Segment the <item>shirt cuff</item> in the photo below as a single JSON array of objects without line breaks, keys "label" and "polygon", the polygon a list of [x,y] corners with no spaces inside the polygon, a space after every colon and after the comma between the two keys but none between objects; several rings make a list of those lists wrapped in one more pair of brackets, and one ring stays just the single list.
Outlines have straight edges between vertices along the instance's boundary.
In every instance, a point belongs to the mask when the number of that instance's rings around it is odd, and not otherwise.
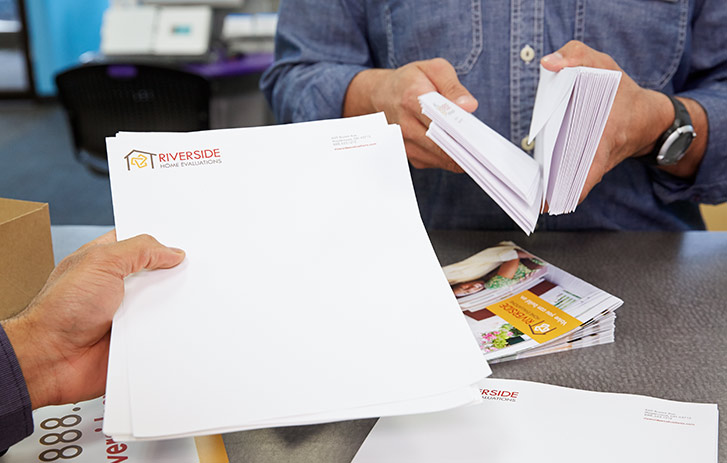
[{"label": "shirt cuff", "polygon": [[4,330],[0,324],[0,452],[33,433],[32,406],[26,384],[14,350]]},{"label": "shirt cuff", "polygon": [[681,93],[676,96],[693,99],[703,107],[706,113],[709,126],[709,134],[697,134],[697,136],[708,136],[707,145],[701,164],[693,181],[682,179],[671,175],[658,169],[654,169],[655,193],[665,204],[681,200],[686,200],[699,203],[718,204],[727,201],[727,144],[727,130],[721,130],[727,127],[727,98],[722,91],[717,91],[707,88],[702,88]]}]

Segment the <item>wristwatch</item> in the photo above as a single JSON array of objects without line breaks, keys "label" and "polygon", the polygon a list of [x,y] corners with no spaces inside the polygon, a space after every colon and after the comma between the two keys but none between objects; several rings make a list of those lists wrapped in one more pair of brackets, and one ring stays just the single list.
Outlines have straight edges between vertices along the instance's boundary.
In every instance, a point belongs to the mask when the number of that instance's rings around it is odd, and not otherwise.
[{"label": "wristwatch", "polygon": [[649,154],[642,158],[650,164],[665,166],[673,165],[680,161],[686,152],[696,135],[688,112],[684,104],[672,96],[667,95],[674,106],[675,112],[675,118],[673,124],[660,137],[656,143],[654,150]]}]

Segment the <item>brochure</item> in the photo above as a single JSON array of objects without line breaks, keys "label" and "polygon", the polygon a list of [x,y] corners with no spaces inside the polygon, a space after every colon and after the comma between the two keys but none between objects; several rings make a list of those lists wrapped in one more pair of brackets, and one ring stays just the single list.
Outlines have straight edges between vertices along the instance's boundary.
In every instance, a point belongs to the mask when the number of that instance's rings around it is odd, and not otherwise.
[{"label": "brochure", "polygon": [[103,434],[102,430],[104,406],[102,397],[93,400],[58,406],[43,407],[33,411],[34,432],[24,440],[12,446],[4,456],[0,457],[0,463],[16,463],[64,461],[71,461],[75,463],[95,463],[99,462],[120,463],[204,463],[220,462],[220,459],[206,458],[198,451],[193,438],[188,438],[157,442],[143,442],[125,443],[117,442]]},{"label": "brochure", "polygon": [[566,272],[510,242],[502,242],[496,246],[484,250],[462,261],[443,268],[453,292],[478,343],[488,362],[493,363],[551,353],[570,349],[614,342],[615,310],[623,304],[622,300]]},{"label": "brochure", "polygon": [[525,381],[498,379],[487,379],[482,382],[480,404],[437,413],[385,418],[378,421],[354,458],[353,463],[427,463],[458,462],[463,463],[516,461],[550,463],[585,461],[592,463],[640,462],[679,463],[687,462],[718,463],[718,405],[679,402],[637,395],[587,391]]},{"label": "brochure", "polygon": [[529,235],[534,230],[540,213],[546,209],[552,215],[567,213],[575,210],[608,118],[621,76],[618,71],[581,67],[565,68],[556,74],[541,67],[539,82],[528,141],[535,141],[534,159],[482,122],[435,91],[419,96],[423,114],[432,121],[426,134],[446,153]]}]

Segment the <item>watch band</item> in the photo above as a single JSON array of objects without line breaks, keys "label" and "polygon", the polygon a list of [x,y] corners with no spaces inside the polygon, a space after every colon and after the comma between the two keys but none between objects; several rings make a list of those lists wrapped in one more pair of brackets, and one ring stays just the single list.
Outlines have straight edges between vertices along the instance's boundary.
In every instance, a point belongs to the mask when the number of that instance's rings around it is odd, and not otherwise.
[{"label": "watch band", "polygon": [[[663,160],[659,157],[665,144],[669,141],[670,137],[674,137],[674,133],[684,128],[693,135],[693,131],[691,119],[688,111],[683,103],[671,95],[666,95],[673,105],[675,112],[675,116],[674,121],[670,127],[659,137],[652,152],[643,156],[643,160],[649,164],[656,165],[670,165],[676,163],[683,156],[684,152],[680,153],[677,159],[671,159]],[[681,134],[676,134],[677,138]]]}]

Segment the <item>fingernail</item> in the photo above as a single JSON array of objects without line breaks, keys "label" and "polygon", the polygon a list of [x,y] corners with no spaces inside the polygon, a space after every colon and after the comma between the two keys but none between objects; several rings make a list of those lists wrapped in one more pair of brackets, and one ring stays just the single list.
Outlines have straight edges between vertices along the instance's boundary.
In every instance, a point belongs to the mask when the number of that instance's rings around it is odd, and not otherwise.
[{"label": "fingernail", "polygon": [[173,247],[168,248],[170,249],[174,252],[178,254],[185,254],[185,251],[179,248]]},{"label": "fingernail", "polygon": [[467,95],[463,95],[456,99],[455,103],[459,106],[464,106],[475,103],[476,100],[471,96]]},{"label": "fingernail", "polygon": [[550,54],[543,57],[541,61],[546,62],[552,64],[559,64],[563,59],[563,55],[558,52],[555,52]]}]

